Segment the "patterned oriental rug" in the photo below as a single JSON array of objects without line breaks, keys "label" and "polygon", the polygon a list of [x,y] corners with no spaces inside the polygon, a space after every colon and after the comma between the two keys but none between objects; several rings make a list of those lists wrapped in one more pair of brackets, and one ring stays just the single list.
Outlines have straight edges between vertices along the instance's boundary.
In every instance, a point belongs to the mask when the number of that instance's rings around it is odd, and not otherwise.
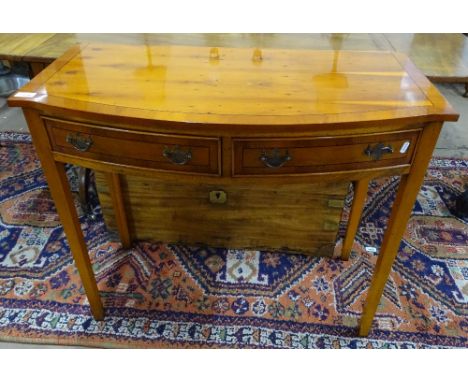
[{"label": "patterned oriental rug", "polygon": [[[106,231],[96,196],[93,201],[97,221],[93,221],[79,213],[107,314],[105,321],[97,322],[91,317],[87,301],[38,161],[28,135],[2,132],[0,141],[0,340],[9,341],[112,347],[329,348],[419,348],[468,347],[468,222],[453,216],[454,201],[468,182],[468,160],[433,159],[377,313],[373,329],[368,338],[356,338],[356,329],[377,255],[367,251],[365,247],[379,247],[398,183],[398,178],[379,179],[371,184],[371,198],[367,201],[358,235],[350,261],[267,252],[239,251],[220,248],[195,248],[158,242],[139,242],[130,250],[122,250],[116,237]],[[77,178],[71,166],[68,172],[73,189],[77,189]],[[348,214],[350,197],[343,218]]]}]

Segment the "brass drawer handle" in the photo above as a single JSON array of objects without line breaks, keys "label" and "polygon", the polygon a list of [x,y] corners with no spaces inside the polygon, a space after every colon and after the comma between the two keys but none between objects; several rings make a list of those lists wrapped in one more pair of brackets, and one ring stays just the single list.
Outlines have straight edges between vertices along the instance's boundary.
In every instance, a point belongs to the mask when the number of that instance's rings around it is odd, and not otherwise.
[{"label": "brass drawer handle", "polygon": [[188,163],[192,158],[192,155],[190,147],[187,151],[182,150],[177,144],[175,147],[171,149],[171,148],[164,146],[163,152],[163,156],[169,160],[171,162],[177,165],[184,165]]},{"label": "brass drawer handle", "polygon": [[375,160],[379,160],[382,156],[384,154],[389,154],[393,153],[393,149],[391,145],[386,146],[382,143],[378,143],[372,147],[369,144],[367,147],[364,151],[364,154],[370,157]]},{"label": "brass drawer handle", "polygon": [[268,167],[271,168],[279,168],[283,166],[284,164],[292,159],[287,150],[286,151],[284,155],[280,155],[280,151],[278,148],[274,148],[269,156],[265,150],[263,150],[261,155],[259,159]]},{"label": "brass drawer handle", "polygon": [[91,146],[93,143],[91,136],[84,136],[79,133],[68,133],[66,137],[66,142],[72,145],[75,149],[79,151],[84,152],[88,151]]}]

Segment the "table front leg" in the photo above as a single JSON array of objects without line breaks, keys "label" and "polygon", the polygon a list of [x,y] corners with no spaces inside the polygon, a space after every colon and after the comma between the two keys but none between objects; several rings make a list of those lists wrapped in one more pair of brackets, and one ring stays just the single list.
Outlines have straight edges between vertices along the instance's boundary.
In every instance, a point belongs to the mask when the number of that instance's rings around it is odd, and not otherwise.
[{"label": "table front leg", "polygon": [[72,253],[77,268],[90,305],[91,311],[96,320],[102,320],[104,316],[103,306],[100,297],[87,249],[76,210],[63,163],[54,162],[50,164],[46,170],[44,165],[44,172],[48,181],[49,188],[52,196]]},{"label": "table front leg", "polygon": [[26,110],[25,115],[35,146],[37,154],[41,162],[42,168],[48,183],[49,189],[55,204],[56,209],[60,219],[85,291],[90,305],[91,312],[96,320],[102,320],[104,317],[104,310],[102,304],[85,242],[69,185],[65,170],[65,164],[54,161],[48,141],[48,137],[43,128],[42,122],[38,114],[32,111]]},{"label": "table front leg", "polygon": [[344,260],[348,260],[351,252],[357,230],[358,229],[362,212],[365,202],[367,194],[368,188],[368,183],[369,183],[367,179],[363,179],[361,180],[353,182],[353,188],[354,194],[347,227],[346,233],[343,241],[341,259]]},{"label": "table front leg", "polygon": [[359,336],[367,336],[371,328],[373,319],[379,303],[394,260],[398,252],[402,237],[405,231],[419,191],[424,179],[428,164],[431,158],[441,127],[441,123],[433,123],[424,128],[411,169],[409,174],[402,176],[387,228],[385,233],[369,290],[360,324]]}]

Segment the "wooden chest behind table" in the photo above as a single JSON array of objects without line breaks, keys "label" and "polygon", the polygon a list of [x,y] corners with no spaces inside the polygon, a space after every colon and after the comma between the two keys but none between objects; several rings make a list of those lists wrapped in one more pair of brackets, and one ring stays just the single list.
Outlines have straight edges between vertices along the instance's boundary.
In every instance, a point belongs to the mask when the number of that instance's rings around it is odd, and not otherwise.
[{"label": "wooden chest behind table", "polygon": [[[171,243],[184,243],[203,246],[207,245],[234,249],[279,250],[324,256],[333,256],[342,213],[343,201],[349,187],[349,183],[341,183],[320,185],[285,184],[272,187],[252,183],[238,186],[227,182],[219,184],[208,181],[193,183],[183,181],[164,182],[137,176],[122,176],[122,191],[131,237],[136,240],[159,240]],[[105,174],[98,172],[95,175],[97,190],[107,228],[117,232],[117,227],[114,210]]]},{"label": "wooden chest behind table", "polygon": [[440,94],[404,55],[388,52],[370,52],[219,48],[168,46],[89,45],[73,48],[43,71],[9,100],[9,105],[23,107],[30,131],[95,318],[103,319],[104,311],[65,174],[64,162],[96,170],[99,194],[108,223],[112,227],[111,206],[123,246],[130,247],[134,237],[244,248],[285,248],[324,255],[332,253],[343,199],[351,181],[355,190],[341,255],[344,260],[348,258],[366,197],[369,179],[382,176],[401,175],[401,181],[381,247],[358,333],[367,335],[443,122],[459,118]]}]

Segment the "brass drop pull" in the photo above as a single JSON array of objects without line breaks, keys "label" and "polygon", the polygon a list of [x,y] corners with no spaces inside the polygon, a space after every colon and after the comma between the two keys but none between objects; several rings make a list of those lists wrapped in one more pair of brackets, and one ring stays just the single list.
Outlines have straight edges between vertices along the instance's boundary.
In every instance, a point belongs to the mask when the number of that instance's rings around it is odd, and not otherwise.
[{"label": "brass drop pull", "polygon": [[79,133],[68,133],[66,137],[66,142],[72,145],[75,149],[79,151],[84,152],[88,151],[91,146],[93,142],[91,136],[86,136],[82,135]]},{"label": "brass drop pull", "polygon": [[382,156],[384,154],[388,154],[393,153],[393,149],[391,145],[386,146],[386,145],[382,143],[378,143],[372,147],[369,144],[367,147],[364,151],[364,154],[370,157],[375,160],[379,160]]},{"label": "brass drop pull", "polygon": [[184,165],[188,163],[192,158],[192,155],[190,147],[187,151],[182,150],[177,144],[175,147],[171,149],[171,148],[164,146],[163,152],[163,156],[169,160],[171,162],[178,165]]},{"label": "brass drop pull", "polygon": [[268,167],[271,168],[279,168],[283,166],[284,164],[292,159],[293,158],[289,155],[288,150],[286,150],[284,155],[280,155],[280,151],[278,148],[274,148],[271,153],[272,154],[267,154],[267,153],[264,149],[259,159]]}]

